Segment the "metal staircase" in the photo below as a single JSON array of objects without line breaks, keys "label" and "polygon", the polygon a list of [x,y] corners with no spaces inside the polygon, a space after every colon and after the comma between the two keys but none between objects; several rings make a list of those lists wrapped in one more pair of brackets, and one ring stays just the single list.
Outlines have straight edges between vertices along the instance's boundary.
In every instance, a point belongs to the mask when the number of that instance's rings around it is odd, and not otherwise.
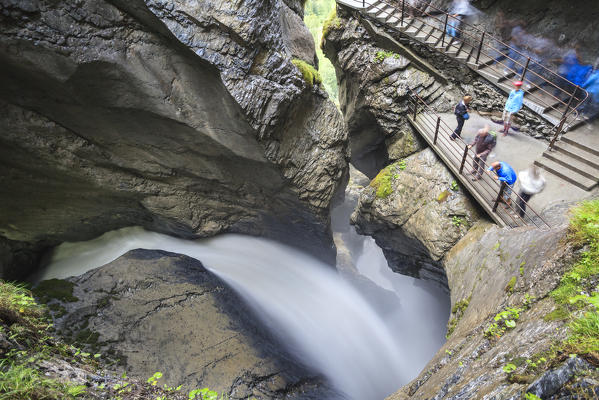
[{"label": "metal staircase", "polygon": [[371,18],[401,33],[466,65],[507,94],[512,90],[511,80],[517,79],[525,82],[524,106],[555,126],[553,145],[559,135],[585,121],[587,117],[579,115],[578,108],[589,97],[586,91],[570,82],[555,72],[538,63],[532,58],[489,34],[463,22],[456,29],[461,37],[457,38],[447,34],[447,28],[456,18],[429,4],[427,11],[416,10],[405,0],[337,0],[338,3],[357,10],[363,15]]}]

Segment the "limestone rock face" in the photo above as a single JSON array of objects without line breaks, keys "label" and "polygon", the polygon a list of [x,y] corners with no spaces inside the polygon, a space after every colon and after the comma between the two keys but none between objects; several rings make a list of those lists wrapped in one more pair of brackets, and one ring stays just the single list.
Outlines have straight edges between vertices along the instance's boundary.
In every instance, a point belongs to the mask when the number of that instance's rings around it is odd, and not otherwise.
[{"label": "limestone rock face", "polygon": [[111,229],[132,225],[186,237],[209,236],[226,230],[275,237],[332,259],[327,209],[346,169],[346,135],[341,116],[320,89],[308,87],[290,60],[296,56],[314,64],[313,45],[301,20],[299,1],[203,2],[164,1],[109,1],[69,0],[46,2],[32,0],[27,2],[1,1],[0,51],[0,152],[2,160],[0,203],[0,275],[14,279],[25,276],[43,249],[66,240],[85,240]]},{"label": "limestone rock face", "polygon": [[[371,186],[363,190],[351,220],[360,234],[372,236],[383,250],[390,266],[395,271],[415,277],[434,280],[446,287],[447,283],[441,260],[480,216],[477,206],[458,185],[442,163],[429,148],[385,168],[371,184]],[[383,194],[385,184],[388,192]]]},{"label": "limestone rock face", "polygon": [[[445,268],[451,292],[451,301],[454,308],[448,326],[452,327],[447,341],[418,377],[388,399],[473,399],[491,398],[520,399],[529,391],[543,398],[567,398],[568,389],[563,386],[578,371],[579,377],[590,373],[592,382],[596,377],[595,369],[579,359],[568,361],[568,354],[558,354],[553,358],[541,359],[556,343],[568,336],[567,321],[546,318],[557,306],[549,294],[556,286],[575,254],[571,246],[563,243],[567,231],[563,223],[546,232],[531,228],[503,229],[488,223],[478,223],[445,257]],[[495,315],[510,309],[519,310],[513,329],[493,330],[492,325],[498,324]],[[519,367],[511,381],[503,368],[509,362]]]},{"label": "limestone rock face", "polygon": [[417,63],[406,54],[401,52],[401,47],[379,43],[373,35],[371,26],[358,20],[346,9],[339,6],[337,10],[337,19],[330,24],[323,42],[323,47],[326,54],[336,68],[339,86],[340,105],[349,129],[352,164],[371,178],[386,164],[408,156],[423,148],[425,144],[407,122],[409,89],[416,92],[434,107],[441,111],[448,111],[453,101],[445,94],[446,89],[432,75],[417,67]]},{"label": "limestone rock face", "polygon": [[120,365],[130,376],[144,380],[159,371],[164,373],[164,384],[175,387],[183,383],[183,391],[206,386],[233,399],[275,399],[293,395],[293,391],[311,391],[310,386],[318,381],[305,369],[292,360],[255,319],[255,314],[243,305],[239,297],[194,259],[161,251],[134,250],[106,265],[71,280],[75,283],[73,295],[80,300],[72,303],[62,303],[67,313],[55,321],[60,332],[68,336],[72,335],[89,343],[92,351],[121,360]]}]

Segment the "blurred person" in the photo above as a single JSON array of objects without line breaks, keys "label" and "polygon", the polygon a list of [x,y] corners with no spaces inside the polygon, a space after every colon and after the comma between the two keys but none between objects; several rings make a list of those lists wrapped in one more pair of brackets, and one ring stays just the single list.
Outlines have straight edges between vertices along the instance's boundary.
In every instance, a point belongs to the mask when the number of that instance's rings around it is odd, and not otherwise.
[{"label": "blurred person", "polygon": [[474,14],[474,9],[470,4],[470,0],[453,0],[449,8],[448,15],[449,13],[447,29],[447,34],[455,38],[461,38],[461,31],[460,27],[463,20],[466,17]]},{"label": "blurred person", "polygon": [[546,183],[545,178],[541,175],[540,170],[536,165],[532,164],[528,169],[519,172],[518,179],[520,186],[519,198],[517,203],[519,216],[524,218],[527,203],[534,194],[541,192],[544,188]]},{"label": "blurred person", "polygon": [[494,176],[496,180],[506,183],[501,201],[505,203],[505,207],[508,208],[511,206],[511,197],[512,189],[517,179],[517,176],[514,170],[510,165],[505,162],[493,162],[487,170],[489,172],[495,172]]},{"label": "blurred person", "polygon": [[463,98],[454,108],[454,114],[456,117],[457,122],[457,126],[453,133],[450,135],[450,139],[454,141],[457,137],[461,137],[461,134],[465,120],[469,118],[469,113],[468,115],[469,108],[469,104],[473,97],[467,94]]},{"label": "blurred person", "polygon": [[522,108],[523,104],[524,91],[521,88],[523,81],[513,81],[514,89],[511,91],[505,104],[502,117],[503,121],[503,136],[507,136],[515,115]]},{"label": "blurred person", "polygon": [[468,146],[470,148],[475,147],[475,156],[473,162],[473,169],[470,173],[474,176],[470,180],[475,181],[481,179],[486,160],[489,154],[495,146],[497,133],[490,130],[489,125],[485,125],[482,129],[479,130],[472,144]]}]

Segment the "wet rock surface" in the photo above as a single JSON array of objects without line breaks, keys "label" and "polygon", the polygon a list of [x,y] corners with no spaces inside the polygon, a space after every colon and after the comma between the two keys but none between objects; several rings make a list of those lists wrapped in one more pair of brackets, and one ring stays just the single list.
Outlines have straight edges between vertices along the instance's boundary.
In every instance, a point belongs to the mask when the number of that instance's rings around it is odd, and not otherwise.
[{"label": "wet rock surface", "polygon": [[150,1],[65,1],[2,1],[0,48],[0,114],[2,173],[0,274],[11,279],[27,276],[44,249],[66,240],[87,240],[108,230],[133,225],[184,237],[210,236],[225,231],[269,236],[306,248],[330,261],[334,255],[326,211],[346,169],[346,135],[340,115],[321,89],[308,87],[290,61],[293,56],[315,63],[309,33],[301,23],[299,1],[208,2]]},{"label": "wet rock surface", "polygon": [[[447,283],[441,260],[445,255],[481,216],[475,203],[460,187],[431,149],[426,149],[386,168],[379,174],[388,176],[388,183],[375,184],[378,178],[361,192],[357,208],[352,215],[352,222],[360,234],[372,236],[383,250],[390,266],[394,271],[420,278],[433,280],[446,287]],[[381,185],[388,185],[388,195],[381,196]]]},{"label": "wet rock surface", "polygon": [[406,55],[399,53],[400,49],[379,47],[364,25],[343,7],[338,7],[337,18],[329,27],[323,43],[324,52],[336,68],[339,85],[339,93],[340,105],[349,129],[352,164],[372,179],[383,166],[391,162],[408,156],[424,148],[424,142],[412,128],[406,118],[409,112],[408,101],[410,90],[417,92],[429,103],[435,105],[439,110],[448,111],[453,106],[445,88],[432,76],[416,67],[414,63]]},{"label": "wet rock surface", "polygon": [[[444,265],[448,280],[453,308],[448,327],[452,327],[446,343],[417,378],[389,398],[394,399],[409,399],[522,398],[527,391],[532,393],[542,387],[547,387],[540,398],[548,398],[557,392],[565,393],[574,378],[572,365],[589,365],[578,359],[568,360],[569,355],[563,353],[544,361],[542,357],[551,351],[553,345],[567,336],[566,321],[545,319],[556,307],[548,293],[555,288],[574,255],[571,247],[562,242],[567,229],[563,224],[547,232],[529,228],[501,229],[490,223],[477,223],[446,256]],[[496,330],[492,324],[497,324],[496,315],[509,309],[519,309],[519,315],[513,329]],[[503,368],[510,363],[519,369],[511,376]],[[579,369],[592,378],[594,368],[589,366]]]},{"label": "wet rock surface", "polygon": [[73,294],[79,301],[61,304],[65,314],[55,320],[60,334],[75,339],[86,348],[109,359],[119,360],[119,368],[125,370],[129,376],[144,380],[158,371],[164,374],[165,383],[174,387],[183,384],[183,391],[206,386],[229,395],[231,399],[245,399],[249,397],[262,399],[298,398],[298,393],[306,392],[305,399],[317,392],[321,394],[326,390],[321,384],[321,378],[295,362],[267,332],[236,294],[202,266],[200,262],[188,257],[160,251],[134,250],[106,265],[70,280],[75,283]]}]

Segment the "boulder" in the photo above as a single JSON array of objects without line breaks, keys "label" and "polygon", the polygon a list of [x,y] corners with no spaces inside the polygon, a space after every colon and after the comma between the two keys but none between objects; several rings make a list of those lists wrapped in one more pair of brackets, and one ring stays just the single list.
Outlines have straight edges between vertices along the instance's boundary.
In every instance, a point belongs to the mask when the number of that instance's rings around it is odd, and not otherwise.
[{"label": "boulder", "polygon": [[231,289],[203,267],[198,260],[164,251],[140,250],[131,251],[111,263],[69,280],[74,283],[73,295],[78,301],[61,304],[64,315],[56,318],[55,326],[63,336],[78,340],[89,351],[100,354],[106,359],[119,360],[118,367],[132,377],[144,380],[159,372],[165,374],[162,382],[174,388],[182,384],[184,392],[201,387],[208,387],[234,399],[271,399],[305,390],[311,392],[319,380],[316,375],[293,360],[277,341],[267,333],[254,314]]}]

